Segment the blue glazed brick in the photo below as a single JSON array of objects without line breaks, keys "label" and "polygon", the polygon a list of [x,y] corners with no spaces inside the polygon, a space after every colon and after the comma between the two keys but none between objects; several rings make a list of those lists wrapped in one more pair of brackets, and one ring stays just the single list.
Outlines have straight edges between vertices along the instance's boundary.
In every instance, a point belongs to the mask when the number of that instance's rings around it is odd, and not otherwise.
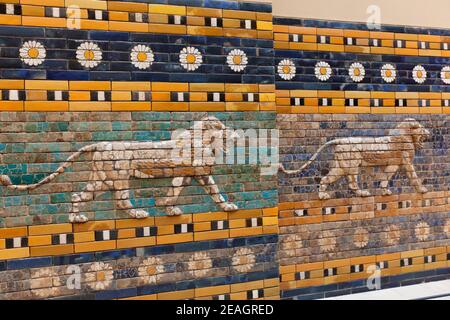
[{"label": "blue glazed brick", "polygon": [[96,260],[100,261],[105,260],[119,259],[122,258],[132,257],[136,256],[136,251],[135,247],[130,249],[126,249],[110,251],[102,252],[96,252],[95,254]]},{"label": "blue glazed brick", "polygon": [[44,267],[51,266],[52,264],[52,258],[50,257],[44,257],[42,258],[30,258],[24,259],[10,260],[7,262],[9,271],[10,270],[20,269],[33,268]]},{"label": "blue glazed brick", "polygon": [[91,262],[95,261],[95,254],[93,253],[87,253],[83,254],[78,254],[62,256],[57,256],[53,257],[53,265],[61,265],[78,264]]}]

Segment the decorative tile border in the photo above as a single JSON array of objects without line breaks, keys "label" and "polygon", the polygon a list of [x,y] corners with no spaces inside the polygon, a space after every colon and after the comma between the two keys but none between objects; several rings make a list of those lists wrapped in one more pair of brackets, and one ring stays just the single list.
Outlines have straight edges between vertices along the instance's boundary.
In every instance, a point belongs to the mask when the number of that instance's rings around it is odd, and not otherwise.
[{"label": "decorative tile border", "polygon": [[[293,296],[302,292],[300,288],[311,287],[317,287],[339,283],[344,283],[368,278],[373,274],[375,270],[367,271],[370,266],[376,266],[380,272],[380,276],[385,277],[431,270],[437,270],[442,269],[448,276],[450,269],[450,246],[437,247],[385,254],[357,257],[353,257],[346,259],[323,261],[292,265],[280,265],[280,286],[282,297],[286,297]],[[323,291],[330,291],[333,289],[329,288]],[[288,292],[292,289],[292,293]]]},{"label": "decorative tile border", "polygon": [[[55,1],[55,5],[43,6],[41,2],[19,1],[6,0],[7,3],[0,3],[0,24],[6,25],[33,26],[89,30],[100,30],[142,32],[172,34],[183,34],[251,38],[272,39],[272,22],[271,5],[230,1],[202,2],[188,2],[189,5],[171,5],[136,2],[102,1],[83,2],[79,1]],[[208,4],[213,4],[209,9]]]},{"label": "decorative tile border", "polygon": [[311,224],[334,221],[341,221],[369,219],[379,217],[388,217],[412,215],[423,213],[450,212],[450,191],[442,191],[440,192],[430,192],[425,194],[409,193],[387,196],[379,196],[363,198],[350,198],[306,201],[279,203],[279,225],[283,226]]},{"label": "decorative tile border", "polygon": [[[186,295],[192,288],[194,298],[237,299],[246,294],[248,299],[270,298],[278,295],[278,269],[272,265],[276,252],[277,235],[262,235],[219,240],[209,240],[196,243],[183,243],[136,248],[49,257],[15,259],[0,262],[0,287],[4,288],[1,295],[3,299],[26,298],[114,299],[130,297],[136,299],[158,298],[163,299],[176,295]],[[75,271],[80,275],[80,287],[74,288],[67,285]],[[11,278],[15,279],[14,286],[10,282]],[[29,288],[24,293],[23,286]]]},{"label": "decorative tile border", "polygon": [[255,84],[193,83],[136,82],[100,81],[62,81],[40,80],[0,80],[0,111],[7,111],[145,111],[266,111],[275,111],[275,97],[273,85]]},{"label": "decorative tile border", "polygon": [[377,54],[419,56],[450,57],[450,35],[438,35],[391,32],[361,30],[357,30],[338,28],[321,28],[274,24],[274,47],[277,49],[283,49],[309,51],[342,52],[360,54]]},{"label": "decorative tile border", "polygon": [[233,238],[254,235],[278,233],[278,208],[268,208],[266,209],[240,210],[234,213],[219,212],[196,214],[187,214],[177,217],[155,217],[139,220],[134,219],[94,221],[81,224],[69,224],[35,225],[26,227],[6,228],[0,229],[0,260],[14,259],[30,257],[55,256],[65,254],[121,249],[186,242]]},{"label": "decorative tile border", "polygon": [[363,113],[404,114],[413,114],[418,113],[433,114],[450,113],[450,93],[444,92],[396,92],[374,91],[345,91],[323,90],[276,90],[276,97],[277,113]]}]

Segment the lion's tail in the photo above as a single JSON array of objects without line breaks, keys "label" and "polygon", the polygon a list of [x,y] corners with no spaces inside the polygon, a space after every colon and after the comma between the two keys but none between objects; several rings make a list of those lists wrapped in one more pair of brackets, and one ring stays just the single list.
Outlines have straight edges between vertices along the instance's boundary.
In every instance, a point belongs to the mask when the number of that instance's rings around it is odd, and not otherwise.
[{"label": "lion's tail", "polygon": [[318,156],[323,150],[324,149],[330,145],[333,145],[337,143],[338,142],[337,138],[336,140],[332,140],[327,142],[321,146],[311,158],[300,168],[296,170],[286,170],[281,162],[278,169],[287,174],[296,174],[301,172],[306,168],[314,161],[315,161]]},{"label": "lion's tail", "polygon": [[27,190],[32,190],[53,180],[58,176],[63,173],[66,169],[72,165],[74,159],[78,158],[82,153],[90,152],[95,151],[96,145],[90,145],[83,147],[79,150],[71,155],[67,159],[57,170],[40,181],[34,184],[24,185],[13,185],[9,176],[5,175],[0,175],[0,185],[6,186],[9,189],[22,191]]}]

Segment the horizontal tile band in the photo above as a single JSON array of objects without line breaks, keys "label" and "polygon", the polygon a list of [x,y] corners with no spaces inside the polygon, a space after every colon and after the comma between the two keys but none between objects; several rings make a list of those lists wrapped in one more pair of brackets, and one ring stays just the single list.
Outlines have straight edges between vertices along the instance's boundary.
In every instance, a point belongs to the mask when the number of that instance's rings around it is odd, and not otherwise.
[{"label": "horizontal tile band", "polygon": [[450,212],[450,191],[442,191],[440,192],[430,192],[426,194],[419,194],[415,193],[386,196],[379,196],[363,198],[353,198],[339,199],[319,200],[279,203],[279,223],[280,227],[294,225],[312,224],[335,221],[361,220],[382,217],[387,217],[411,215],[422,213]]},{"label": "horizontal tile band", "polygon": [[[88,30],[100,30],[178,34],[186,34],[210,36],[228,36],[235,37],[272,39],[272,12],[262,12],[254,11],[259,7],[247,8],[252,11],[232,10],[217,8],[204,8],[185,6],[159,4],[107,2],[97,1],[88,3],[84,6],[79,1],[69,6],[70,2],[66,2],[67,7],[51,6],[43,6],[39,3],[25,4],[0,4],[0,25],[7,25],[62,28]],[[222,3],[233,3],[233,1],[222,1]]]},{"label": "horizontal tile band", "polygon": [[379,32],[398,33],[403,34],[403,33],[419,35],[427,35],[450,36],[449,30],[444,28],[434,28],[414,26],[402,25],[381,24],[375,25],[369,25],[364,22],[351,22],[347,21],[325,20],[311,19],[291,18],[279,16],[274,16],[273,21],[274,25],[311,28],[330,29],[344,29],[358,32],[359,31]]},{"label": "horizontal tile band", "polygon": [[[287,300],[293,299],[298,300],[312,300],[351,294],[366,292],[374,290],[375,289],[367,287],[367,279],[359,279],[361,280],[356,280],[331,284],[314,286],[302,287],[295,289],[283,290],[280,292],[281,298]],[[381,289],[385,289],[403,286],[408,286],[416,284],[445,280],[450,278],[450,268],[441,268],[407,273],[391,276],[383,276],[379,278],[381,285]]]},{"label": "horizontal tile band", "polygon": [[274,48],[279,49],[294,50],[313,51],[342,52],[361,54],[376,54],[416,56],[450,57],[450,36],[443,36],[423,34],[412,34],[369,31],[350,30],[342,29],[328,29],[301,27],[278,25],[274,25]]},{"label": "horizontal tile band", "polygon": [[[178,13],[182,10],[192,10],[200,12],[209,12],[214,13],[221,9],[234,11],[238,10],[245,11],[251,11],[263,13],[272,13],[272,8],[271,1],[257,1],[260,3],[255,3],[255,1],[240,1],[238,2],[233,0],[215,1],[189,0],[135,0],[123,0],[121,1],[107,0],[85,1],[75,0],[58,0],[52,1],[57,7],[68,8],[72,6],[76,6],[83,9],[110,10],[136,12],[150,12],[154,13],[167,12],[174,12]],[[12,7],[16,10],[13,6],[42,6],[42,2],[38,0],[15,0]],[[9,13],[13,10],[9,8]]]},{"label": "horizontal tile band", "polygon": [[450,246],[437,247],[394,253],[367,256],[353,257],[346,259],[323,261],[292,265],[288,265],[280,266],[280,290],[285,291],[297,288],[326,285],[331,284],[366,279],[374,274],[375,267],[369,268],[371,266],[376,266],[379,270],[381,276],[389,276],[436,269],[444,269],[450,267]]},{"label": "horizontal tile band", "polygon": [[184,299],[207,300],[278,300],[280,295],[279,288],[279,280],[277,278],[256,281],[242,282],[242,286],[228,285],[216,286],[175,291],[140,296],[136,296],[124,298],[117,298],[120,300],[179,300]]},{"label": "horizontal tile band", "polygon": [[36,257],[26,258],[20,258],[0,261],[0,271],[11,270],[18,270],[32,268],[39,268],[87,263],[112,259],[116,259],[118,255],[123,258],[131,258],[139,256],[149,256],[180,253],[195,252],[202,248],[202,250],[213,249],[218,249],[235,248],[252,245],[265,244],[276,244],[278,240],[278,234],[271,234],[267,235],[246,236],[230,239],[203,240],[197,242],[168,244],[135,248],[91,252],[76,254],[67,254],[55,256]]},{"label": "horizontal tile band", "polygon": [[345,91],[323,90],[276,90],[277,113],[385,113],[412,114],[416,113],[433,114],[446,114],[450,113],[450,93],[446,92],[394,92],[372,91]]},{"label": "horizontal tile band", "polygon": [[83,224],[59,224],[10,228],[0,229],[0,260],[4,260],[33,257],[53,256],[67,254],[141,247],[188,242],[231,238],[278,233],[278,208],[267,208],[265,209],[243,210],[233,213],[222,212],[198,214],[187,214],[176,217],[153,217],[141,220],[130,219],[94,221]]},{"label": "horizontal tile band", "polygon": [[189,83],[130,82],[100,81],[60,81],[38,80],[0,80],[0,111],[93,111],[131,111],[135,110],[176,111],[275,111],[275,95],[273,85],[208,83]]}]

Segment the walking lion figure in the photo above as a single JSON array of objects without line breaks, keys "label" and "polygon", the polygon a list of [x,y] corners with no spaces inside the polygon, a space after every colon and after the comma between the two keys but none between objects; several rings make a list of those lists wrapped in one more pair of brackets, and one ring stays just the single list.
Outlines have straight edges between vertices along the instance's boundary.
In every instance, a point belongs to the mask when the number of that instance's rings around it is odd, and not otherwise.
[{"label": "walking lion figure", "polygon": [[92,158],[92,170],[87,184],[83,191],[72,194],[72,210],[69,215],[69,221],[73,223],[82,223],[88,221],[87,217],[80,213],[80,204],[94,199],[95,192],[104,191],[113,191],[117,208],[124,210],[133,218],[145,218],[149,215],[145,210],[134,208],[130,200],[130,178],[140,178],[173,177],[172,184],[166,197],[157,200],[156,204],[166,206],[167,215],[182,215],[182,210],[175,206],[178,198],[184,187],[190,184],[193,177],[202,186],[223,211],[235,211],[239,208],[233,203],[227,202],[221,194],[211,174],[211,168],[216,162],[216,153],[223,151],[224,139],[237,139],[236,133],[226,127],[223,123],[213,116],[207,116],[196,122],[190,130],[174,131],[171,140],[142,142],[131,142],[127,141],[113,142],[101,142],[85,146],[70,156],[56,171],[35,184],[23,185],[14,185],[7,175],[0,175],[0,184],[12,190],[32,190],[52,181],[61,174],[69,167],[83,154],[90,154]]},{"label": "walking lion figure", "polygon": [[358,179],[361,167],[369,167],[380,166],[384,168],[381,174],[381,186],[383,195],[391,195],[392,193],[388,188],[390,179],[401,169],[405,171],[411,183],[419,193],[426,193],[427,189],[422,184],[415,170],[413,163],[415,152],[423,147],[423,142],[430,136],[430,132],[417,121],[411,118],[407,118],[393,129],[391,129],[388,136],[376,137],[354,137],[342,138],[329,141],[320,147],[314,155],[298,170],[287,170],[280,164],[280,170],[288,174],[293,174],[300,173],[312,163],[324,149],[330,146],[334,148],[334,157],[331,164],[329,173],[321,179],[319,189],[319,199],[330,199],[330,194],[326,191],[328,186],[344,177],[348,179],[349,188],[358,196],[364,197],[371,196],[367,190],[361,190],[358,184]]}]

